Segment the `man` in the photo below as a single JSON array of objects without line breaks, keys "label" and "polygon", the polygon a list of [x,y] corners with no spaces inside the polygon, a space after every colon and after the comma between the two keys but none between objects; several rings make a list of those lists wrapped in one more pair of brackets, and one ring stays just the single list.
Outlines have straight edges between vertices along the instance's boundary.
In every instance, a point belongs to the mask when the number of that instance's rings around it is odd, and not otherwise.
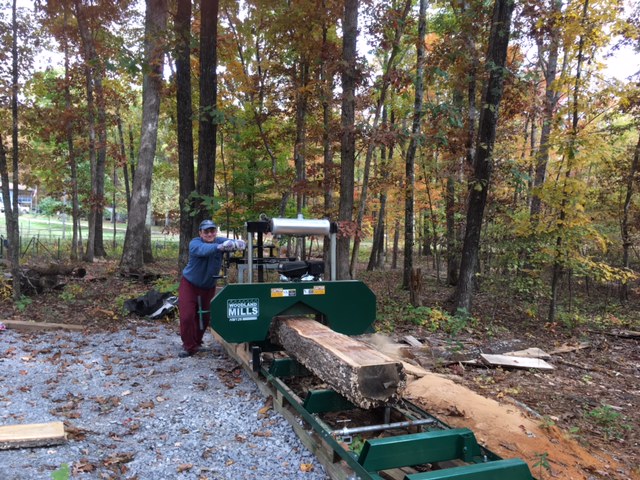
[{"label": "man", "polygon": [[222,262],[223,253],[229,251],[242,250],[247,246],[243,240],[232,240],[217,236],[217,225],[211,220],[204,220],[199,227],[199,236],[191,240],[189,247],[189,261],[183,271],[178,293],[178,305],[180,321],[180,333],[183,344],[183,349],[178,356],[182,358],[194,355],[202,345],[202,340],[206,329],[209,323],[209,314],[203,314],[202,326],[200,320],[200,310],[209,310],[211,300],[215,294],[216,286],[216,278],[219,274]]}]

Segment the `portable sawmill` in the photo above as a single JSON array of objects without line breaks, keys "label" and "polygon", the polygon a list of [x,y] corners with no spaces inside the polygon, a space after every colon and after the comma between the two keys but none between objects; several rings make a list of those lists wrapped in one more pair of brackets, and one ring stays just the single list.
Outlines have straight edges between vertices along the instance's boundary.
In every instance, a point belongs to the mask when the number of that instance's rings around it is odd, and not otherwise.
[{"label": "portable sawmill", "polygon": [[[238,282],[225,285],[211,302],[209,311],[201,310],[201,315],[210,313],[210,325],[216,337],[230,354],[244,365],[263,392],[273,396],[275,408],[287,418],[302,441],[318,458],[333,479],[380,480],[384,479],[421,480],[449,479],[458,480],[533,480],[526,462],[519,459],[502,459],[478,443],[472,431],[452,428],[402,397],[405,378],[402,364],[353,337],[372,331],[376,316],[376,297],[362,281],[336,279],[336,251],[337,225],[326,220],[299,219],[276,219],[246,222],[247,248],[243,257],[231,259],[238,267]],[[265,235],[283,238],[329,237],[329,276],[325,281],[325,259],[313,261],[293,256],[281,257],[272,245],[265,243]],[[275,281],[264,281],[275,275]]]}]

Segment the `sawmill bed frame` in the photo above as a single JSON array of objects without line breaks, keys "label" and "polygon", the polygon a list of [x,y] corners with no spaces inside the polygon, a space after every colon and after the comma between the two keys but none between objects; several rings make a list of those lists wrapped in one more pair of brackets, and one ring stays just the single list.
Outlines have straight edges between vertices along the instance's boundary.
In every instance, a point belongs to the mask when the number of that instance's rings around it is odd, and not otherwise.
[{"label": "sawmill bed frame", "polygon": [[[307,449],[314,454],[332,480],[535,480],[525,462],[519,459],[503,460],[478,443],[473,432],[468,429],[454,429],[407,400],[402,400],[394,405],[369,411],[357,409],[347,400],[332,390],[322,388],[305,391],[300,389],[294,379],[310,375],[306,368],[290,357],[279,358],[247,343],[231,344],[212,331],[215,338],[230,356],[242,365],[264,395],[273,397],[273,408],[288,421]],[[365,425],[341,428],[335,425],[336,418],[347,412],[352,417],[366,420]],[[363,445],[358,454],[348,447],[354,437]],[[381,432],[388,436],[376,438],[365,438]]]}]

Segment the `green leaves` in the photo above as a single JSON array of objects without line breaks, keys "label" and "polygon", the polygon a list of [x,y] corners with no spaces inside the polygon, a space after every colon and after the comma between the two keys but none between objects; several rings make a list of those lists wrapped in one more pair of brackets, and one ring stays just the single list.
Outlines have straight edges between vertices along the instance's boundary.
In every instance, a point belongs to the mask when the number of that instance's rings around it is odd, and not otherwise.
[{"label": "green leaves", "polygon": [[52,471],[51,478],[53,480],[69,480],[70,478],[71,473],[70,468],[68,464],[64,463],[58,469],[53,472]]}]

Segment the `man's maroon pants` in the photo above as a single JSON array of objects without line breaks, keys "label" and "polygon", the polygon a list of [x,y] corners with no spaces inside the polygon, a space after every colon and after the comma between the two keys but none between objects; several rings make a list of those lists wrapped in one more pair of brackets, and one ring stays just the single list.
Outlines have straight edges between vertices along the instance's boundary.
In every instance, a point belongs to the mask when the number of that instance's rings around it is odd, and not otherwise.
[{"label": "man's maroon pants", "polygon": [[[199,288],[190,283],[186,278],[182,277],[178,292],[178,305],[180,321],[180,333],[184,350],[191,354],[196,352],[202,344],[202,339],[210,321],[210,303],[215,294],[216,288],[206,289]],[[203,329],[200,329],[198,296],[200,299],[200,303],[202,310],[208,311],[202,314]]]}]

